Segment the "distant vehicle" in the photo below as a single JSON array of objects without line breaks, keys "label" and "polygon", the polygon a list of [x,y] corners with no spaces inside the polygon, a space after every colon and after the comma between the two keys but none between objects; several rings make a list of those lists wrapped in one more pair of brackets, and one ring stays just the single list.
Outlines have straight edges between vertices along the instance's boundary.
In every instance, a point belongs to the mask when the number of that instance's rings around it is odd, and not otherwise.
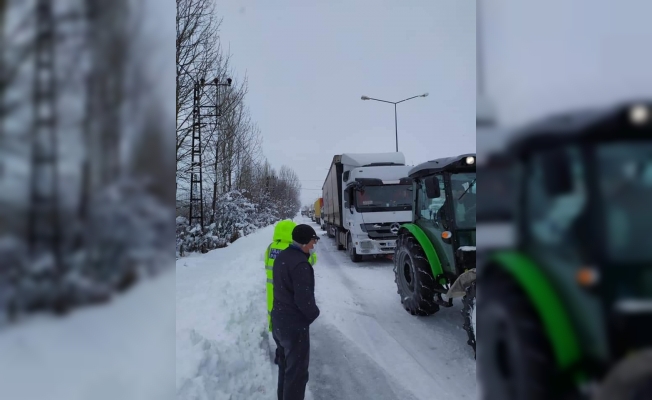
[{"label": "distant vehicle", "polygon": [[321,212],[323,205],[323,198],[320,197],[315,201],[313,205],[314,213],[313,221],[319,224],[321,224]]}]

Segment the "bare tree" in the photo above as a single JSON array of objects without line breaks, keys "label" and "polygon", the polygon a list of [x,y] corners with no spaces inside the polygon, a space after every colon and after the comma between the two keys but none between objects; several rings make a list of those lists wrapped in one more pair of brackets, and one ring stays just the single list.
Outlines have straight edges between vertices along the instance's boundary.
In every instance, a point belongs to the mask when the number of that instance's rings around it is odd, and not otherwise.
[{"label": "bare tree", "polygon": [[[214,78],[223,83],[227,76],[233,78],[233,85],[228,88],[206,85],[200,88],[200,105],[214,107],[219,117],[206,116],[201,119],[201,164],[203,195],[204,221],[209,221],[209,229],[219,226],[233,226],[233,215],[223,215],[241,206],[244,214],[253,212],[251,207],[255,207],[260,218],[254,222],[249,218],[240,225],[273,223],[276,219],[290,217],[299,210],[299,185],[295,172],[283,166],[278,174],[262,154],[261,131],[253,120],[245,101],[248,88],[247,77],[241,80],[235,79],[229,65],[229,55],[224,52],[219,43],[219,28],[222,20],[216,17],[212,0],[177,0],[177,96],[176,111],[177,125],[176,140],[177,214],[186,215],[189,190],[191,141],[193,117],[194,93],[198,81],[210,82]],[[196,241],[191,243],[202,243],[200,249],[213,239],[214,235],[209,239]],[[234,238],[239,235],[234,232],[221,232]]]},{"label": "bare tree", "polygon": [[[228,70],[228,56],[222,51],[219,40],[219,30],[222,20],[215,17],[215,6],[213,0],[177,0],[177,9],[176,26],[177,30],[176,45],[176,63],[177,67],[176,86],[176,111],[177,131],[176,156],[177,168],[182,167],[190,151],[189,144],[192,131],[192,111],[194,96],[194,85],[201,79],[211,80],[216,78],[222,81],[226,79],[226,74]],[[182,170],[180,175],[188,171]]]}]

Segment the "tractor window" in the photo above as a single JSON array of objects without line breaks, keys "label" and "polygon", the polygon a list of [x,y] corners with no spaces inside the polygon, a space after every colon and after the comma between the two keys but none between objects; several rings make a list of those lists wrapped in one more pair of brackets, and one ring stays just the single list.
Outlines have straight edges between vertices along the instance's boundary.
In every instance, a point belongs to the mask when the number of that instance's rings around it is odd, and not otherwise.
[{"label": "tractor window", "polygon": [[546,189],[545,182],[545,174],[552,172],[544,170],[545,158],[550,155],[546,153],[534,156],[530,162],[526,183],[527,191],[526,199],[527,225],[531,239],[538,245],[555,252],[561,252],[570,257],[580,256],[581,242],[577,234],[580,226],[580,218],[583,214],[586,203],[585,189],[583,177],[584,173],[581,155],[577,149],[568,149],[566,153],[572,164],[572,178],[573,188],[570,192],[559,195],[550,194]]},{"label": "tractor window", "polygon": [[464,229],[475,228],[476,224],[476,173],[453,173],[451,176],[451,184],[456,223],[458,228]]},{"label": "tractor window", "polygon": [[606,208],[604,213],[606,226],[606,247],[609,257],[615,262],[648,262],[652,257],[652,248],[649,244],[649,222],[652,212],[652,145],[638,142],[610,143],[598,147],[596,155],[600,180],[598,184]]},{"label": "tractor window", "polygon": [[440,190],[440,197],[436,198],[428,198],[426,192],[425,185],[423,181],[420,182],[418,188],[418,195],[417,199],[418,203],[418,213],[420,217],[429,220],[435,220],[436,214],[443,205],[445,200],[445,195],[443,177],[438,175]]}]

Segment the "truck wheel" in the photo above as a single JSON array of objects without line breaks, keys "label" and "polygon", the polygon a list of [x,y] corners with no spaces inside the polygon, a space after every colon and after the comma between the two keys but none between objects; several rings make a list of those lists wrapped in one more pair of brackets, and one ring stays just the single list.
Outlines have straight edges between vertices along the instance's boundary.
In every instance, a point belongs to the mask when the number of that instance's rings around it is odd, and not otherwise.
[{"label": "truck wheel", "polygon": [[362,256],[358,255],[355,246],[353,245],[351,235],[347,235],[348,238],[347,243],[347,247],[350,259],[355,263],[357,263],[361,261],[362,260]]},{"label": "truck wheel", "polygon": [[330,238],[332,238],[335,236],[332,233],[332,226],[329,224],[327,224],[326,227],[327,232],[327,236]]},{"label": "truck wheel", "polygon": [[413,315],[424,316],[431,315],[439,311],[439,305],[434,302],[434,287],[435,283],[431,271],[430,265],[422,248],[413,237],[405,235],[400,235],[397,240],[397,245],[394,260],[394,264],[395,280],[404,309]]},{"label": "truck wheel", "polygon": [[479,383],[486,399],[525,400],[541,400],[565,398],[563,393],[554,393],[555,367],[552,350],[539,317],[526,295],[511,277],[501,272],[495,272],[481,283],[483,304],[479,322],[483,330],[483,344],[478,348],[477,365]]},{"label": "truck wheel", "polygon": [[468,338],[467,343],[473,348],[474,354],[474,359],[476,356],[476,284],[474,281],[466,290],[466,295],[462,299],[463,306],[462,313],[464,321],[463,329],[467,332]]}]

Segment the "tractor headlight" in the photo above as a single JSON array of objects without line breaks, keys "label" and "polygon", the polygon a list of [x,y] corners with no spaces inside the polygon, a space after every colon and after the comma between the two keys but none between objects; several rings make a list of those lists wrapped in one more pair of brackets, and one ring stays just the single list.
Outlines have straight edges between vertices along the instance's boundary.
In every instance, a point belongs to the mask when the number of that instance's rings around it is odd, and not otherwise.
[{"label": "tractor headlight", "polygon": [[470,156],[465,158],[467,159],[465,160],[467,165],[473,165],[475,162],[475,157]]},{"label": "tractor headlight", "polygon": [[636,105],[631,108],[629,114],[631,122],[636,125],[642,125],[648,123],[650,116],[650,110],[646,107],[642,105]]}]

